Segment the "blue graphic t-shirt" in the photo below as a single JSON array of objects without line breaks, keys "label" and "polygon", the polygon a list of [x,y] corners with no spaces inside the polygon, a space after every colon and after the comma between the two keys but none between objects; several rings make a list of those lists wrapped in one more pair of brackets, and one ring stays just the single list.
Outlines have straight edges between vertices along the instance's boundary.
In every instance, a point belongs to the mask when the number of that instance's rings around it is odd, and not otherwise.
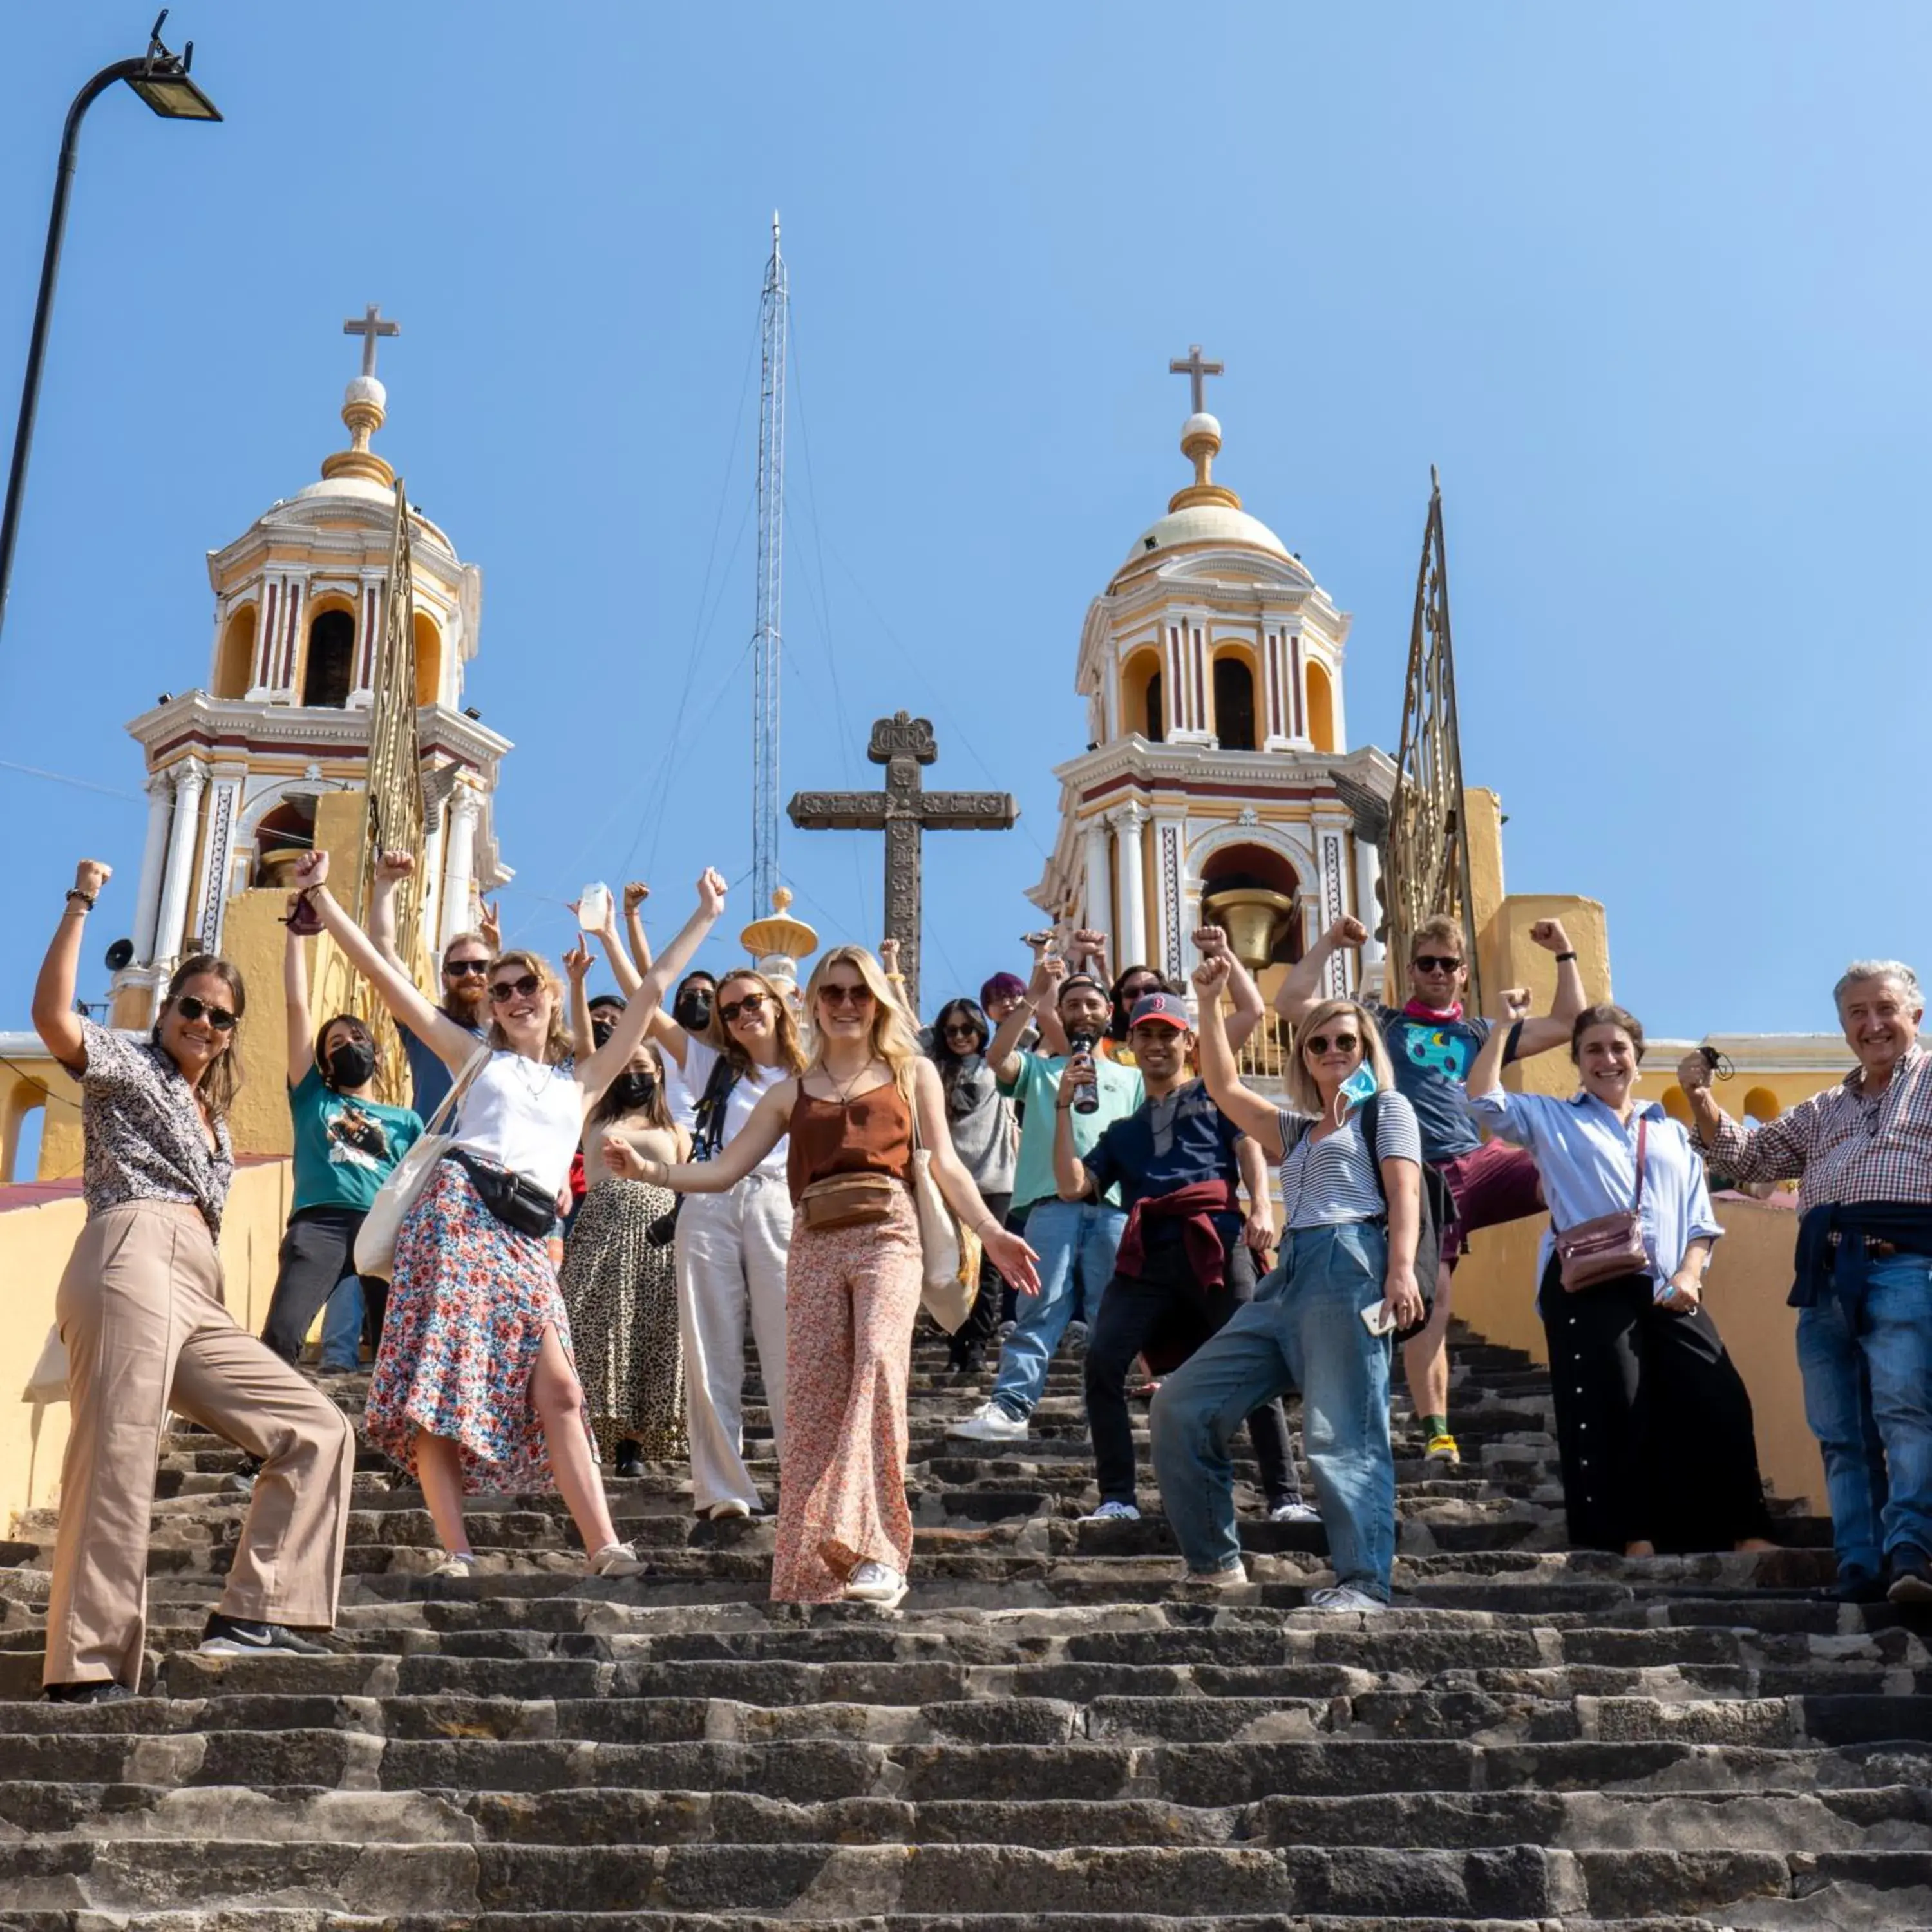
[{"label": "blue graphic t-shirt", "polygon": [[1470,1152],[1480,1144],[1480,1136],[1465,1108],[1463,1083],[1470,1066],[1496,1024],[1480,1017],[1450,1020],[1415,1018],[1400,1008],[1377,1004],[1371,1010],[1383,1031],[1398,1090],[1409,1099],[1421,1132],[1423,1158],[1431,1165],[1440,1164]]}]

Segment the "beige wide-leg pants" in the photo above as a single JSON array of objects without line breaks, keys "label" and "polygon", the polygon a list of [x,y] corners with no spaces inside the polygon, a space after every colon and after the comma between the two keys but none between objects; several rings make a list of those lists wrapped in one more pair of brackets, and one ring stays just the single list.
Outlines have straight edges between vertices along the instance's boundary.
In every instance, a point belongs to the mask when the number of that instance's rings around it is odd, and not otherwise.
[{"label": "beige wide-leg pants", "polygon": [[724,1193],[687,1196],[680,1211],[675,1252],[694,1508],[703,1514],[719,1502],[735,1499],[754,1510],[760,1507],[760,1493],[742,1456],[742,1421],[747,1321],[755,1338],[776,1447],[782,1454],[786,1432],[786,1274],[793,1220],[792,1204],[784,1179],[754,1172]]},{"label": "beige wide-leg pants", "polygon": [[70,1356],[70,1432],[65,1456],[47,1625],[44,1681],[50,1684],[116,1679],[138,1689],[142,1670],[150,1520],[162,1435],[170,1408],[234,1442],[262,1462],[219,1609],[230,1616],[314,1628],[334,1623],[344,1557],[355,1450],[355,1434],[344,1413],[230,1317],[222,1303],[219,1257],[200,1210],[189,1204],[144,1201],[110,1209],[89,1219],[57,1292],[56,1318]]}]

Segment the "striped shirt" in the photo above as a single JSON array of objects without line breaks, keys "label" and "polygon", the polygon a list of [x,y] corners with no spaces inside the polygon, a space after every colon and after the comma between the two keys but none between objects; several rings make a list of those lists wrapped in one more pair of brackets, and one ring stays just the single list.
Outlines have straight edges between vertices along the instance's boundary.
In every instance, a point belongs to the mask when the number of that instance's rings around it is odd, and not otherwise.
[{"label": "striped shirt", "polygon": [[1768,1124],[1747,1130],[1725,1116],[1708,1141],[1694,1136],[1694,1144],[1724,1173],[1748,1182],[1799,1178],[1798,1210],[1801,1215],[1821,1204],[1861,1202],[1932,1204],[1932,1054],[1916,1043],[1898,1058],[1888,1084],[1875,1096],[1864,1093],[1860,1069]]},{"label": "striped shirt", "polygon": [[[1287,1226],[1292,1229],[1384,1219],[1387,1211],[1376,1171],[1362,1142],[1359,1109],[1352,1108],[1341,1127],[1316,1141],[1308,1131],[1314,1124],[1310,1116],[1282,1111],[1277,1116],[1286,1154],[1278,1171]],[[1416,1114],[1406,1096],[1384,1089],[1378,1099],[1376,1160],[1400,1159],[1420,1164],[1421,1137]]]}]

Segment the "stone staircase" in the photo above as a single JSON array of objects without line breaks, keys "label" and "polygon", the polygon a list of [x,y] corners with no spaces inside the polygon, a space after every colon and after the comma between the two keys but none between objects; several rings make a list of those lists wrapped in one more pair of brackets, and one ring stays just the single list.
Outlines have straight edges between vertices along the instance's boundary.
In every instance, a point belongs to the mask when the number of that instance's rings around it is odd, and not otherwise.
[{"label": "stone staircase", "polygon": [[[769,1524],[694,1522],[680,1468],[612,1485],[615,1514],[652,1559],[646,1578],[590,1582],[555,1498],[479,1498],[471,1521],[482,1574],[432,1582],[434,1538],[418,1496],[362,1455],[336,1653],[317,1659],[208,1659],[193,1648],[242,1513],[226,1444],[184,1428],[170,1438],[154,1517],[152,1697],[96,1709],[50,1708],[34,1699],[52,1519],[27,1518],[0,1560],[0,1928],[300,1932],[362,1925],[538,1932],[843,1925],[884,1932],[1516,1932],[1564,1927],[1886,1928],[1932,1925],[1932,1694],[1924,1630],[1891,1608],[1838,1608],[1805,1594],[1829,1574],[1827,1525],[1786,1510],[1778,1555],[1628,1562],[1564,1552],[1544,1378],[1520,1357],[1462,1339],[1456,1352],[1460,1470],[1430,1468],[1402,1417],[1397,1608],[1376,1617],[1308,1610],[1305,1593],[1324,1580],[1319,1526],[1270,1525],[1244,1467],[1244,1596],[1190,1599],[1150,1484],[1140,1524],[1081,1523],[1094,1498],[1075,1364],[1060,1361],[1029,1442],[980,1449],[942,1432],[986,1388],[947,1376],[938,1343],[918,1344],[914,1396],[914,1589],[902,1612],[768,1604]],[[776,1478],[762,1409],[752,1409],[768,1495]],[[364,1378],[328,1384],[353,1411]]]}]

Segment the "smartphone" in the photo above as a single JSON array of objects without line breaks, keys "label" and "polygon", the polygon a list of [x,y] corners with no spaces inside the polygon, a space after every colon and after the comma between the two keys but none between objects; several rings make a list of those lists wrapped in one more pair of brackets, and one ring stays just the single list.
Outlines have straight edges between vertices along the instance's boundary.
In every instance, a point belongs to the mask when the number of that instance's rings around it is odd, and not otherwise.
[{"label": "smartphone", "polygon": [[1398,1325],[1393,1315],[1387,1311],[1384,1304],[1378,1303],[1360,1310],[1360,1318],[1370,1335],[1378,1338],[1391,1334]]}]

